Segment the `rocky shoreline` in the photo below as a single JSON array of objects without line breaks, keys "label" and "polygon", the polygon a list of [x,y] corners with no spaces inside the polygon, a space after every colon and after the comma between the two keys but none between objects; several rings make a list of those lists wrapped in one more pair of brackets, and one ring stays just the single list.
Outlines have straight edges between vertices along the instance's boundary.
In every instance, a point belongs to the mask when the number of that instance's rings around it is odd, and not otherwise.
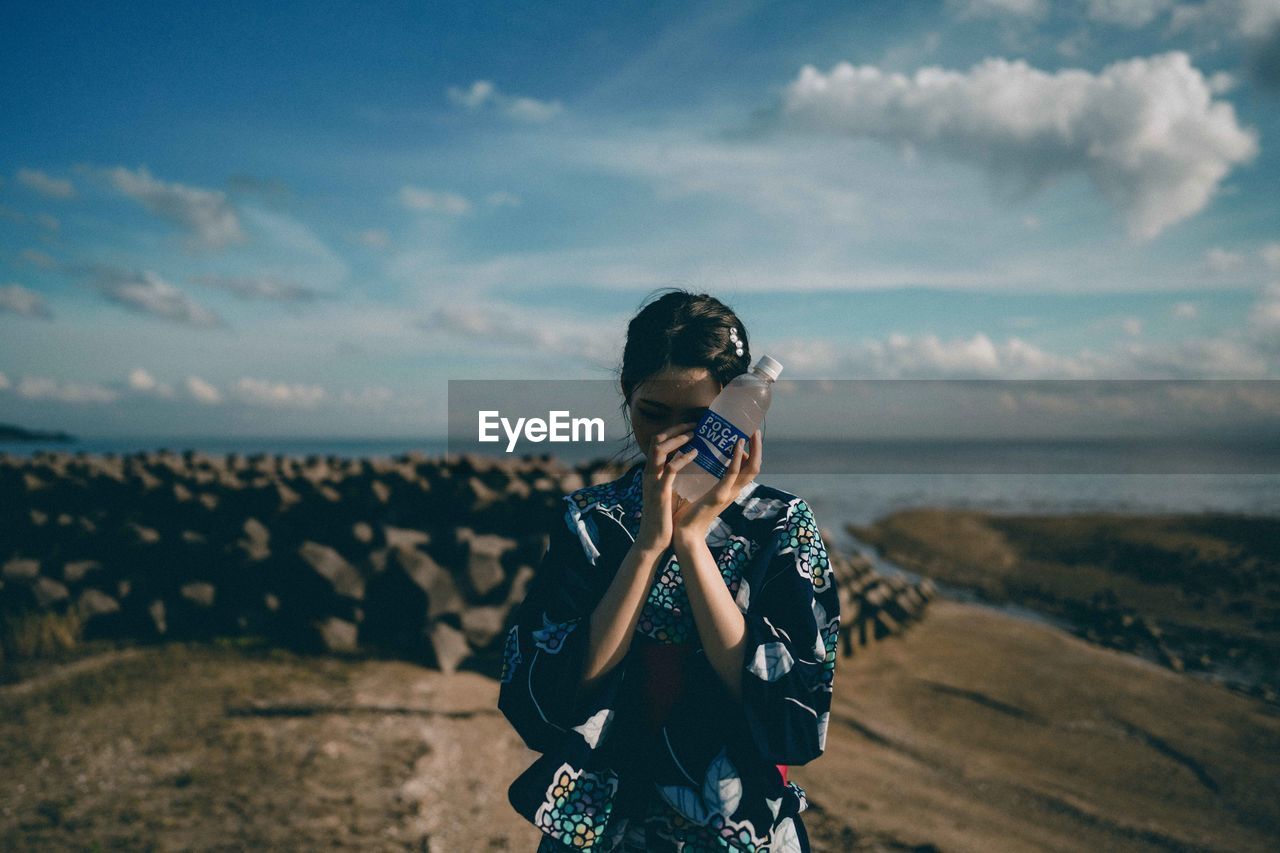
[{"label": "rocky shoreline", "polygon": [[[464,668],[496,676],[502,639],[546,548],[547,531],[560,522],[564,493],[617,478],[624,469],[600,460],[571,467],[549,455],[508,460],[468,454],[353,459],[335,456],[224,455],[163,451],[117,455],[42,451],[28,458],[0,455],[0,615],[3,662],[21,661],[100,637],[150,641],[259,636],[290,650],[339,654],[374,651],[451,672]],[[897,631],[920,614],[934,591],[929,580],[913,583],[876,574],[866,560],[831,554],[843,599],[843,653]]]},{"label": "rocky shoreline", "polygon": [[1137,515],[1110,513],[1024,515],[925,507],[894,512],[867,526],[847,525],[848,531],[903,568],[970,591],[986,602],[1018,604],[1056,618],[1078,636],[1103,646],[1137,654],[1178,672],[1195,673],[1280,708],[1280,519],[1218,513]]}]

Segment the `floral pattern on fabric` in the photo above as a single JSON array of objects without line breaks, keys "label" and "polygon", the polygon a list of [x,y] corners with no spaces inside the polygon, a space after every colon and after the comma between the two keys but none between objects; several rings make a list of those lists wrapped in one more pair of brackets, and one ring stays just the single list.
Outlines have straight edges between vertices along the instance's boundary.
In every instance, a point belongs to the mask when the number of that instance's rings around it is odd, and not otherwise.
[{"label": "floral pattern on fabric", "polygon": [[502,669],[500,679],[500,683],[509,683],[521,661],[517,633],[517,629],[514,625],[508,632],[504,648]]},{"label": "floral pattern on fabric", "polygon": [[[744,615],[747,629],[746,665],[742,684],[744,708],[754,740],[761,753],[779,764],[801,765],[822,754],[825,748],[825,732],[821,730],[822,715],[829,711],[839,619],[839,598],[826,549],[808,503],[794,496],[788,501],[785,515],[775,522],[770,538],[773,556],[754,598],[768,600],[768,613],[753,604]],[[828,675],[828,657],[832,668]]]},{"label": "floral pattern on fabric", "polygon": [[737,812],[743,795],[742,779],[723,748],[708,767],[700,790],[687,786],[663,786],[660,791],[664,799],[681,815],[693,824],[703,826],[718,843],[715,848],[745,851],[765,850],[769,841],[767,832],[763,837],[757,833],[755,825],[749,820],[734,820],[729,816]]},{"label": "floral pattern on fabric", "polygon": [[823,661],[823,688],[829,692],[832,690],[837,654],[837,647],[839,639],[840,617],[838,613],[830,619],[820,601],[815,598],[813,605],[813,609],[816,622],[820,629],[820,635],[818,641],[815,645],[815,654],[817,658]]},{"label": "floral pattern on fabric", "polygon": [[753,825],[748,822],[735,822],[721,814],[714,814],[708,825],[719,837],[727,842],[728,849],[750,853],[768,849],[769,837],[760,837],[755,834]]},{"label": "floral pattern on fabric", "polygon": [[643,480],[639,477],[634,477],[631,482],[625,484],[615,481],[597,484],[576,491],[565,497],[574,507],[579,515],[584,514],[595,507],[609,515],[625,527],[634,539],[638,534],[641,515]]},{"label": "floral pattern on fabric", "polygon": [[547,791],[545,801],[534,817],[536,824],[543,832],[579,849],[591,849],[601,836],[607,821],[618,782],[616,777],[609,777],[583,770],[579,771],[566,763],[561,766]]},{"label": "floral pattern on fabric", "polygon": [[828,692],[832,692],[837,656],[837,647],[839,639],[839,632],[840,620],[838,616],[826,623],[822,631],[824,647],[823,668],[823,688]]},{"label": "floral pattern on fabric", "polygon": [[794,660],[785,644],[778,642],[761,644],[757,647],[756,652],[748,664],[748,670],[757,677],[770,682],[776,681],[792,669]]},{"label": "floral pattern on fabric", "polygon": [[566,638],[577,626],[577,619],[566,622],[553,622],[544,612],[543,617],[543,628],[531,632],[537,647],[551,654],[555,654],[560,651]]},{"label": "floral pattern on fabric", "polygon": [[804,575],[812,580],[815,591],[823,592],[833,581],[828,554],[820,537],[817,523],[807,502],[798,499],[794,504],[788,517],[782,552],[793,550],[797,555],[797,566]]},{"label": "floral pattern on fabric", "polygon": [[[690,608],[678,561],[671,555],[656,577],[642,610],[637,626],[638,632],[664,643],[687,643],[696,640],[696,624]],[[730,534],[724,537],[722,547],[718,554],[712,549],[722,577],[731,593],[737,596],[742,577],[743,568],[758,548],[757,544],[742,536]]]}]

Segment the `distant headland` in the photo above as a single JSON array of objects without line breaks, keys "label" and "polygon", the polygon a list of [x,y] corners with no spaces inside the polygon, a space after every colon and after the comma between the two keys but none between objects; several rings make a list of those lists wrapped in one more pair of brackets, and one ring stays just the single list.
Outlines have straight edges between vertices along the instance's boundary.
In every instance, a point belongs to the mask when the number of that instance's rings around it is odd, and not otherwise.
[{"label": "distant headland", "polygon": [[54,431],[50,432],[26,429],[15,425],[0,423],[0,442],[35,441],[52,441],[70,443],[76,440],[73,436],[61,431]]}]

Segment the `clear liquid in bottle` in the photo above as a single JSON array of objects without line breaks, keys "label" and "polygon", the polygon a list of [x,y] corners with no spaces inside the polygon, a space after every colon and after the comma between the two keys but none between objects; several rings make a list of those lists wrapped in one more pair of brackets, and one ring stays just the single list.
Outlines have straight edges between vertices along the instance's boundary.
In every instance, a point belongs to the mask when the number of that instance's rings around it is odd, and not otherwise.
[{"label": "clear liquid in bottle", "polygon": [[739,375],[729,382],[711,404],[699,423],[694,436],[679,452],[684,453],[696,447],[698,454],[677,473],[673,486],[674,491],[687,501],[694,501],[703,496],[721,480],[732,460],[735,446],[739,439],[750,442],[750,437],[762,422],[771,402],[772,387],[783,367],[778,361],[763,354],[750,372]]}]

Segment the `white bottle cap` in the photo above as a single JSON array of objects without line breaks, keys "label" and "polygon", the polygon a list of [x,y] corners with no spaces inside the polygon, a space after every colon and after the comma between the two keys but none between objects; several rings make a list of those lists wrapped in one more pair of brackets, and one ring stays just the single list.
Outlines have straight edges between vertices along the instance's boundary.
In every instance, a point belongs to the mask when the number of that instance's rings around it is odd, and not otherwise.
[{"label": "white bottle cap", "polygon": [[752,370],[762,372],[772,380],[776,381],[783,367],[783,365],[775,359],[767,355],[762,355]]}]

